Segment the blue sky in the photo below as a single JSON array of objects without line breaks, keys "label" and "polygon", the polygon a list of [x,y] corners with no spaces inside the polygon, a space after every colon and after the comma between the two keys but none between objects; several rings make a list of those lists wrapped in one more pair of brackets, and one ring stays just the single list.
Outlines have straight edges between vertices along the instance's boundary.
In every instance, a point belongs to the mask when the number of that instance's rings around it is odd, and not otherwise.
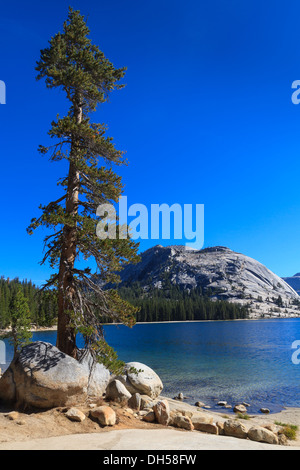
[{"label": "blue sky", "polygon": [[[112,95],[110,103],[100,107],[93,120],[107,123],[118,147],[127,151],[129,166],[121,169],[129,203],[205,204],[205,246],[224,245],[257,259],[282,277],[300,272],[300,194],[299,185],[300,163],[300,106],[291,104],[292,82],[300,78],[300,31],[298,23],[300,4],[296,1],[185,0],[153,0],[149,2],[114,0],[73,0],[72,6],[87,16],[92,39],[117,67],[127,66],[126,88]],[[1,4],[0,29],[1,51],[0,77],[7,85],[7,105],[0,105],[1,200],[0,275],[32,279],[38,284],[48,277],[50,270],[38,264],[42,254],[43,230],[30,237],[25,230],[31,218],[38,215],[38,205],[54,199],[59,193],[55,181],[67,171],[64,165],[51,163],[37,152],[38,145],[46,143],[51,120],[67,111],[66,101],[62,93],[45,89],[44,83],[35,81],[35,63],[50,37],[62,28],[69,2],[62,0],[16,2]],[[142,250],[158,242],[149,240],[141,243]]]}]

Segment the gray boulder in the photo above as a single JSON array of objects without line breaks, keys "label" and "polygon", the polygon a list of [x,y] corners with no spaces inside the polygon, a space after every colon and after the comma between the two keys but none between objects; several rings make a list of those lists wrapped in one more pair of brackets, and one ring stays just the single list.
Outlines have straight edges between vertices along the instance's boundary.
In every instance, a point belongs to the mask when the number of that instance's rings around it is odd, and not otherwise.
[{"label": "gray boulder", "polygon": [[16,356],[3,376],[0,380],[0,400],[7,402],[13,402],[20,406],[25,406],[41,408],[49,408],[61,406],[68,406],[86,400],[87,396],[88,380],[88,375],[85,367],[69,356],[61,352],[51,344],[44,342],[34,342],[24,347],[18,356]]},{"label": "gray boulder", "polygon": [[227,436],[238,437],[236,438],[246,439],[247,437],[247,428],[241,423],[232,419],[231,419],[224,422],[224,434]]},{"label": "gray boulder", "polygon": [[105,392],[108,384],[111,378],[111,375],[109,371],[104,365],[99,363],[94,359],[89,351],[82,349],[78,353],[78,360],[85,368],[88,375],[88,391],[87,389],[88,396],[101,397]]},{"label": "gray boulder", "polygon": [[126,365],[125,374],[116,378],[121,381],[132,395],[136,393],[149,396],[151,398],[157,398],[160,394],[163,388],[162,382],[158,375],[149,367],[144,364],[137,362],[131,362]]},{"label": "gray boulder", "polygon": [[278,437],[271,431],[262,427],[258,426],[253,426],[248,432],[248,437],[250,440],[272,444],[278,444]]},{"label": "gray boulder", "polygon": [[50,343],[42,342],[35,342],[25,346],[22,350],[14,359],[0,380],[0,400],[22,406],[41,408],[50,408],[62,406],[71,406],[86,401],[88,396],[102,396],[109,380],[109,372],[100,364],[92,364],[93,359],[89,353],[80,352],[80,362],[63,353]]},{"label": "gray boulder", "polygon": [[123,383],[116,379],[113,379],[108,385],[106,389],[106,398],[110,400],[120,402],[122,403],[129,400],[132,396],[128,391],[126,387],[123,384]]}]

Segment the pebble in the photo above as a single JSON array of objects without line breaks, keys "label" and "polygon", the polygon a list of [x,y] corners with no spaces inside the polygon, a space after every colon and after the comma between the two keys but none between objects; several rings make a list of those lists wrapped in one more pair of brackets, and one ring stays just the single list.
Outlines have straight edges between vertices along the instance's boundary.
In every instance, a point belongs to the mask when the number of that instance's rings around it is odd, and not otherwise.
[{"label": "pebble", "polygon": [[216,404],[221,407],[225,407],[227,405],[227,401],[220,401]]},{"label": "pebble", "polygon": [[196,407],[200,407],[200,408],[205,406],[205,403],[201,402],[202,401],[197,401],[195,404]]},{"label": "pebble", "polygon": [[8,419],[14,421],[18,419],[19,417],[19,413],[15,411],[8,413],[6,416]]}]

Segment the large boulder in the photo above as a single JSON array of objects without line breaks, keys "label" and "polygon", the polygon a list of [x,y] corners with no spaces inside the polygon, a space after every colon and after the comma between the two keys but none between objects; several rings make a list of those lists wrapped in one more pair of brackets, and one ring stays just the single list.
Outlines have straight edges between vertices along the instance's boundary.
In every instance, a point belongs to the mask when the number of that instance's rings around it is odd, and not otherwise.
[{"label": "large boulder", "polygon": [[248,430],[248,437],[250,440],[272,444],[278,444],[278,437],[271,431],[265,428],[258,426],[254,426]]},{"label": "large boulder", "polygon": [[191,418],[191,419],[194,426],[195,430],[201,430],[203,424],[213,424],[214,419],[212,415],[206,414],[207,413],[196,412],[195,414],[194,412]]},{"label": "large boulder", "polygon": [[200,431],[206,433],[218,435],[219,434],[219,430],[218,426],[214,423],[210,424],[211,423],[199,423],[198,422],[197,427],[193,428],[196,429],[198,431]]},{"label": "large boulder", "polygon": [[247,428],[241,423],[232,419],[230,419],[224,422],[224,434],[227,436],[238,437],[236,438],[246,439],[247,437]]},{"label": "large boulder", "polygon": [[14,359],[0,381],[0,399],[4,402],[11,402],[19,406],[41,408],[51,408],[61,406],[71,406],[86,401],[87,397],[91,374],[88,366],[81,363],[60,351],[50,343],[42,342],[34,342],[24,347],[21,351]]},{"label": "large boulder", "polygon": [[151,398],[157,398],[160,394],[163,388],[162,382],[158,375],[149,367],[141,363],[137,362],[131,362],[126,364],[125,372],[123,376],[118,376],[117,379],[121,381],[132,395],[136,393],[149,396]]},{"label": "large boulder", "polygon": [[109,371],[104,365],[97,362],[93,357],[91,353],[87,350],[81,349],[78,353],[78,361],[85,367],[87,372],[89,376],[88,385],[88,391],[87,389],[88,396],[101,397],[105,392],[108,384],[111,378],[111,375]]}]

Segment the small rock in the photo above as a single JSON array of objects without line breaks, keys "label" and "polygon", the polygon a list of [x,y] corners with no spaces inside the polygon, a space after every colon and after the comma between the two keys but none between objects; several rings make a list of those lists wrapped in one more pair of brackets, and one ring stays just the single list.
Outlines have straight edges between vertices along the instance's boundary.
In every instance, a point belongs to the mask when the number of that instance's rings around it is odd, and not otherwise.
[{"label": "small rock", "polygon": [[26,421],[24,420],[19,420],[15,422],[17,423],[15,424],[22,425],[26,425]]},{"label": "small rock", "polygon": [[284,434],[280,434],[278,437],[278,441],[279,445],[282,445],[289,446],[289,443],[287,438]]},{"label": "small rock", "polygon": [[262,408],[261,407],[260,412],[266,414],[270,413],[270,410],[267,408]]},{"label": "small rock", "polygon": [[279,433],[278,432],[281,428],[281,427],[271,423],[264,425],[261,426],[264,428],[274,433],[275,434]]},{"label": "small rock", "polygon": [[195,429],[196,430],[201,430],[197,428],[200,426],[204,423],[205,424],[212,424],[214,419],[211,415],[203,413],[198,412],[193,414],[191,418],[191,419]]},{"label": "small rock", "polygon": [[207,405],[206,405],[202,407],[206,409],[211,409],[211,406]]},{"label": "small rock", "polygon": [[227,406],[227,401],[219,401],[217,404],[218,406],[223,407]]},{"label": "small rock", "polygon": [[132,396],[128,401],[128,406],[133,409],[136,410],[140,410],[141,406],[141,395],[138,393],[136,393],[132,395]]},{"label": "small rock", "polygon": [[243,405],[242,404],[234,406],[234,409],[233,409],[235,413],[245,413],[247,412],[247,408]]},{"label": "small rock", "polygon": [[170,411],[169,404],[167,400],[162,400],[155,404],[153,408],[157,422],[160,424],[164,425],[168,425],[170,418]]},{"label": "small rock", "polygon": [[201,402],[202,401],[197,401],[195,404],[196,407],[201,407],[199,408],[204,407],[205,407],[205,403]]},{"label": "small rock", "polygon": [[248,438],[253,441],[262,442],[270,444],[278,444],[278,437],[271,431],[267,429],[260,426],[255,426],[251,428],[250,428],[248,432]]},{"label": "small rock", "polygon": [[246,439],[247,437],[247,430],[245,426],[237,421],[231,419],[224,422],[224,431],[225,435],[239,438]]},{"label": "small rock", "polygon": [[154,411],[148,411],[146,415],[144,417],[143,415],[143,420],[147,422],[151,423],[155,422],[155,415]]},{"label": "small rock", "polygon": [[185,429],[190,431],[194,430],[194,427],[190,417],[181,415],[175,415],[172,420],[172,425],[179,428]]},{"label": "small rock", "polygon": [[140,409],[152,409],[155,403],[149,396],[145,395],[141,395],[141,398]]},{"label": "small rock", "polygon": [[9,420],[14,421],[18,420],[19,418],[19,413],[15,411],[8,413],[6,416]]},{"label": "small rock", "polygon": [[116,414],[114,410],[111,407],[107,406],[101,406],[99,407],[94,409],[90,411],[90,414],[93,418],[97,419],[100,424],[104,426],[114,426],[116,423]]},{"label": "small rock", "polygon": [[211,434],[219,435],[219,430],[216,424],[212,423],[213,424],[207,423],[197,423],[196,427],[195,425],[195,430]]},{"label": "small rock", "polygon": [[216,423],[217,428],[218,426],[219,435],[224,435],[224,422],[220,421],[219,421],[217,422]]},{"label": "small rock", "polygon": [[248,404],[250,403],[244,402],[241,404],[246,407],[250,407],[252,405]]},{"label": "small rock", "polygon": [[70,408],[66,413],[66,416],[69,420],[77,422],[81,422],[85,420],[86,417],[85,414],[76,408],[72,407],[74,408]]},{"label": "small rock", "polygon": [[89,408],[92,409],[97,407],[97,404],[93,403],[91,403],[90,405],[89,403]]},{"label": "small rock", "polygon": [[132,397],[131,393],[129,393],[126,387],[119,380],[113,379],[108,385],[106,389],[106,399],[111,400],[119,402],[124,402],[128,400]]},{"label": "small rock", "polygon": [[178,395],[178,399],[181,400],[185,399],[184,398],[184,397],[183,393],[179,393]]}]

